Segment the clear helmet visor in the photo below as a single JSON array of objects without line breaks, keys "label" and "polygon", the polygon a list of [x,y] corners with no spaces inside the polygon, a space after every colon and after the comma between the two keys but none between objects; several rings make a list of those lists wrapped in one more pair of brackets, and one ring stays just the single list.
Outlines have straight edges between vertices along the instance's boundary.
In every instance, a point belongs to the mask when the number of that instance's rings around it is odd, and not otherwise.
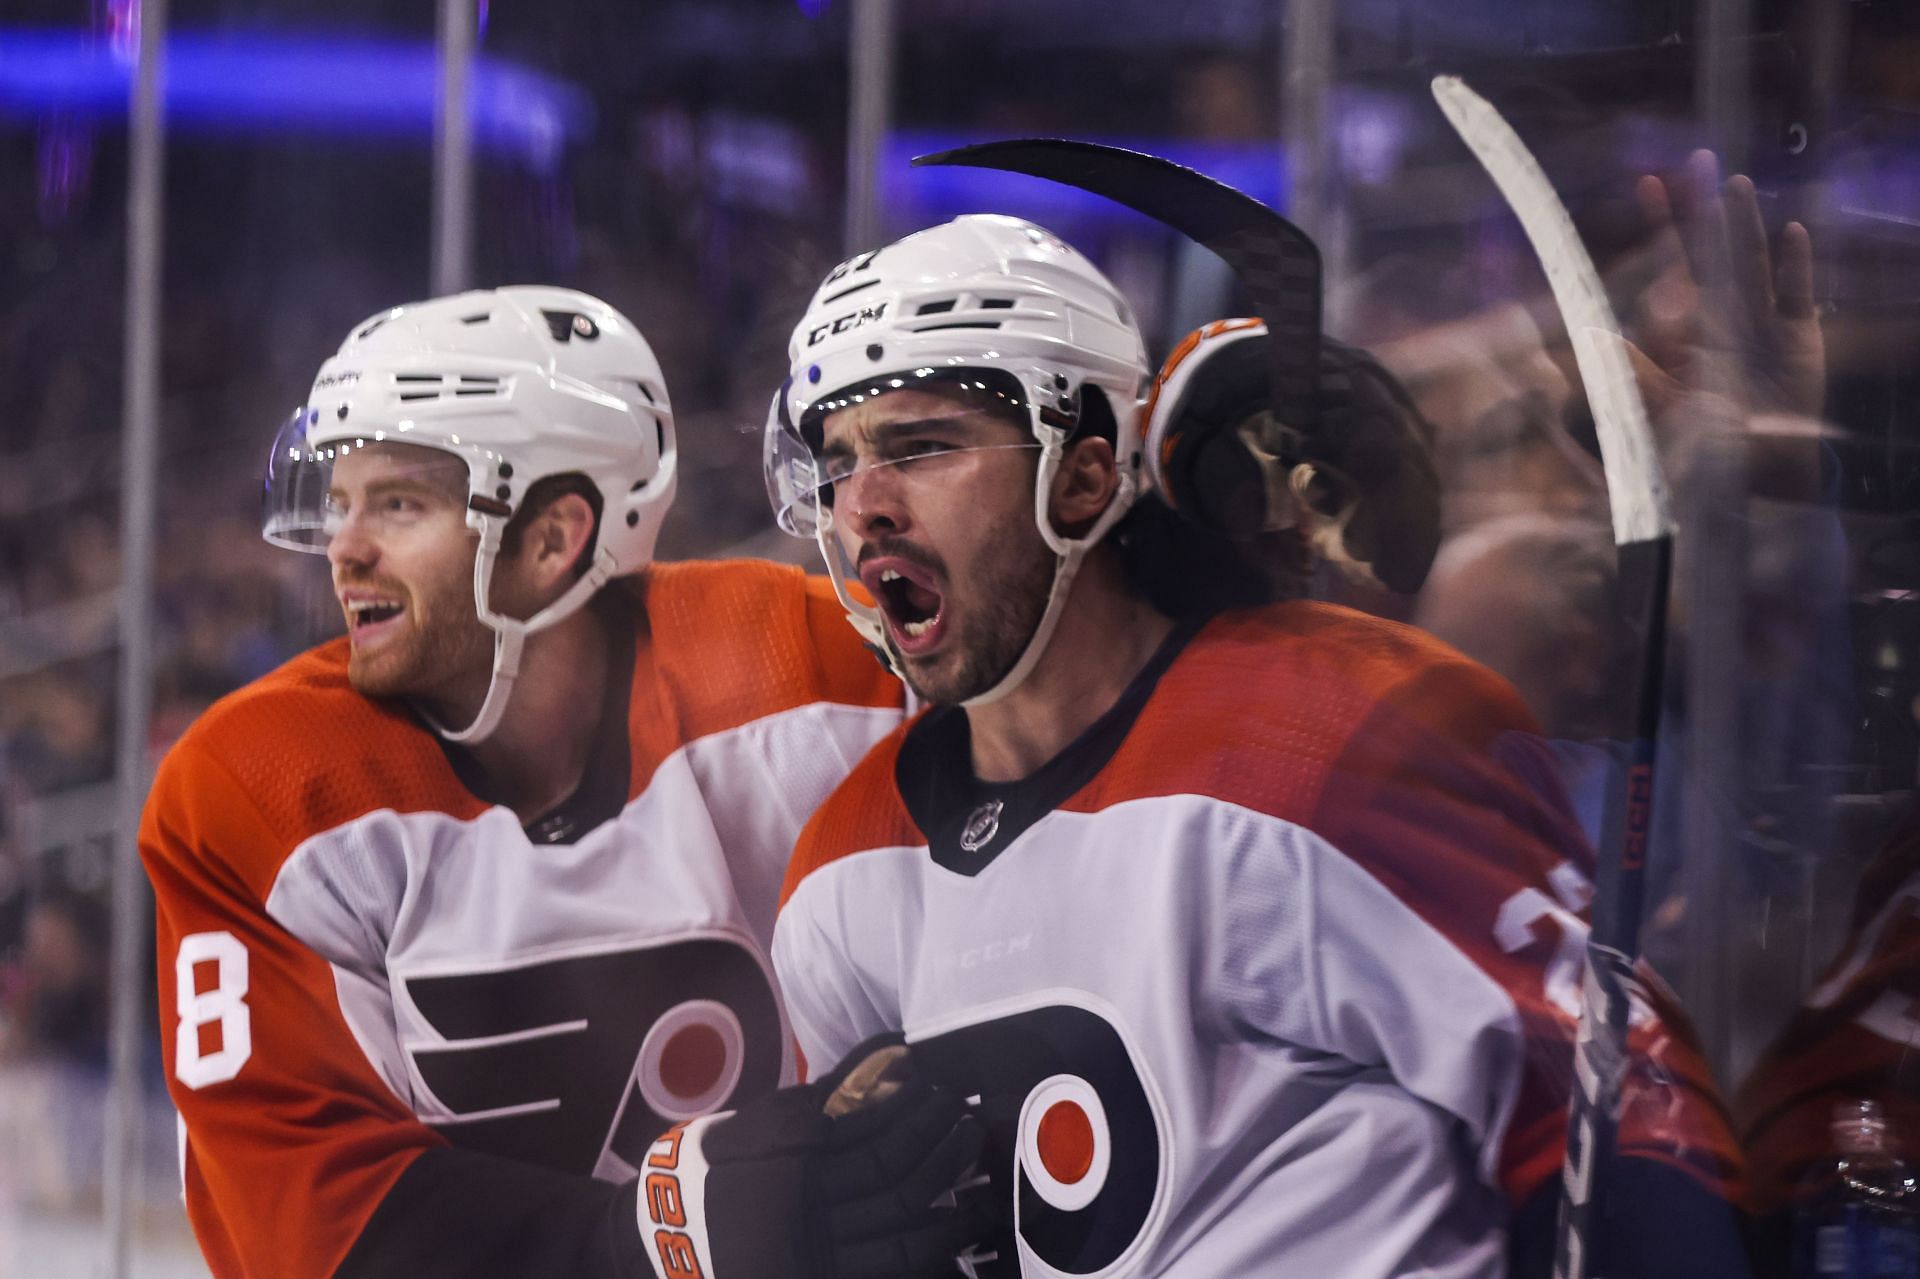
[{"label": "clear helmet visor", "polygon": [[[1007,377],[999,384],[979,378],[964,381],[956,374],[905,385],[899,377],[883,378],[817,401],[796,428],[787,415],[785,393],[774,396],[763,437],[763,473],[778,527],[789,534],[813,540],[830,520],[836,492],[857,481],[882,474],[909,485],[939,484],[966,457],[1011,450],[1036,451],[1042,447],[1027,427],[1028,416],[1017,382]],[[872,404],[875,408],[861,425],[828,440],[824,422],[832,412]],[[920,391],[922,395],[895,408],[883,404],[900,391]],[[931,403],[924,393],[935,392]]]},{"label": "clear helmet visor", "polygon": [[266,464],[262,510],[262,536],[271,544],[316,555],[324,552],[334,530],[327,496],[331,488],[334,450],[313,447],[307,440],[318,414],[303,406],[284,421],[275,436]]},{"label": "clear helmet visor", "polygon": [[311,438],[323,421],[318,412],[303,407],[290,416],[277,431],[266,465],[262,503],[262,536],[275,546],[322,555],[351,513],[361,520],[370,523],[410,518],[417,510],[421,500],[407,497],[409,491],[465,506],[469,481],[468,460],[435,447],[386,441],[382,431],[373,438]]},{"label": "clear helmet visor", "polygon": [[763,474],[778,528],[791,535],[811,540],[818,536],[821,513],[821,477],[813,452],[796,434],[770,418],[763,435]]}]

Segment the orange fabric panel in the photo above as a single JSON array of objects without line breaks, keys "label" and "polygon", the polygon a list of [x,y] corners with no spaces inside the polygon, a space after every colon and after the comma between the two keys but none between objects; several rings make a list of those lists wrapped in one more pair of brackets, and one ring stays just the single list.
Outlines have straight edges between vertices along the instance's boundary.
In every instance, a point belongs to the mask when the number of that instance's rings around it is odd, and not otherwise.
[{"label": "orange fabric panel", "polygon": [[468,819],[486,807],[461,785],[430,733],[395,706],[376,703],[355,693],[347,681],[348,642],[342,638],[316,648],[215,704],[190,729],[170,760],[182,797],[202,785],[202,775],[225,771],[225,778],[206,777],[210,787],[226,786],[256,811],[266,836],[220,847],[220,854],[244,877],[246,892],[264,902],[280,869],[281,860],[308,836],[384,807],[398,812],[443,811]]},{"label": "orange fabric panel", "polygon": [[[1210,621],[1168,669],[1128,738],[1099,777],[1063,807],[1086,813],[1131,799],[1184,793],[1220,797],[1293,822],[1304,822],[1313,811],[1329,769],[1350,734],[1391,686],[1406,679],[1431,650],[1447,651],[1421,633],[1329,605],[1301,601],[1226,613]],[[1221,749],[1224,734],[1230,734],[1232,750]],[[1383,643],[1383,631],[1399,642]]]},{"label": "orange fabric panel", "polygon": [[[171,753],[156,780],[140,838],[142,857],[155,888],[162,1041],[170,1091],[188,1129],[185,1194],[188,1213],[215,1276],[325,1276],[336,1270],[370,1215],[413,1157],[442,1139],[420,1124],[371,1069],[343,1019],[328,965],[271,921],[248,883],[236,881],[230,865],[252,880],[253,850],[272,850],[287,838],[200,743],[191,740]],[[183,937],[210,933],[227,933],[245,951],[247,987],[242,1001],[250,1028],[251,1051],[233,1078],[190,1088],[179,1076],[176,960]],[[203,1052],[224,1046],[231,1020],[224,1017],[199,1031]],[[189,969],[198,980],[205,963]]]},{"label": "orange fabric panel", "polygon": [[632,725],[635,742],[649,748],[634,755],[636,795],[659,759],[689,741],[818,701],[880,708],[904,705],[904,688],[862,645],[824,582],[812,582],[796,567],[761,561],[657,563],[645,575],[646,622],[656,642],[638,652]]}]

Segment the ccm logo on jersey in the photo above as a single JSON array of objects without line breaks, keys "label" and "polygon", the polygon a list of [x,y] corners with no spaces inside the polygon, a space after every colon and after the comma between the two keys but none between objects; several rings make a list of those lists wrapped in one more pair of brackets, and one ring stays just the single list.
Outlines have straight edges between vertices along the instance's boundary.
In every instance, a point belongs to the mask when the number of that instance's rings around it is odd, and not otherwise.
[{"label": "ccm logo on jersey", "polygon": [[686,1231],[687,1219],[678,1170],[681,1144],[686,1124],[681,1122],[655,1140],[645,1161],[645,1173],[641,1193],[648,1219],[657,1227],[653,1236],[664,1274],[668,1279],[703,1279],[694,1241]]},{"label": "ccm logo on jersey", "polygon": [[875,322],[883,317],[888,307],[889,302],[882,302],[877,305],[862,307],[809,330],[808,346],[818,344],[828,335],[837,334]]},{"label": "ccm logo on jersey", "polygon": [[1013,955],[1030,951],[1032,934],[1028,933],[1019,936],[998,940],[960,952],[955,958],[956,966],[961,969],[969,969],[1004,959]]}]

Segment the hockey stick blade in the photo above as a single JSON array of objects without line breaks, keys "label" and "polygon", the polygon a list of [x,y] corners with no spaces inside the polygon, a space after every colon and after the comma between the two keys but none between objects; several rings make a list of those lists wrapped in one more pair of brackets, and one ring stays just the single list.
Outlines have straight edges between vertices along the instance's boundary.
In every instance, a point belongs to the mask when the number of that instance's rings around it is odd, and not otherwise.
[{"label": "hockey stick blade", "polygon": [[1591,260],[1562,204],[1534,157],[1497,110],[1457,78],[1442,76],[1432,81],[1432,91],[1445,116],[1505,197],[1540,261],[1571,340],[1598,434],[1619,558],[1620,591],[1637,644],[1626,791],[1604,835],[1577,1044],[1554,1273],[1557,1279],[1585,1279],[1595,1268],[1596,1226],[1605,1220],[1607,1182],[1616,1142],[1617,1105],[1627,1050],[1630,977],[1639,942],[1659,711],[1673,523],[1652,434],[1620,329]]},{"label": "hockey stick blade", "polygon": [[1153,155],[1085,141],[1041,138],[1006,140],[966,146],[914,158],[915,166],[952,165],[996,169],[1042,178],[1097,194],[1168,225],[1220,256],[1238,276],[1268,330],[1274,380],[1273,406],[1280,421],[1304,429],[1317,421],[1322,311],[1322,276],[1319,250],[1304,231],[1264,204],[1200,172]]},{"label": "hockey stick blade", "polygon": [[1456,77],[1441,76],[1432,81],[1432,91],[1443,112],[1491,178],[1518,219],[1543,268],[1571,340],[1593,414],[1606,474],[1616,542],[1620,544],[1671,535],[1672,521],[1665,487],[1647,418],[1621,332],[1596,271],[1566,211],[1535,158],[1494,107]]}]

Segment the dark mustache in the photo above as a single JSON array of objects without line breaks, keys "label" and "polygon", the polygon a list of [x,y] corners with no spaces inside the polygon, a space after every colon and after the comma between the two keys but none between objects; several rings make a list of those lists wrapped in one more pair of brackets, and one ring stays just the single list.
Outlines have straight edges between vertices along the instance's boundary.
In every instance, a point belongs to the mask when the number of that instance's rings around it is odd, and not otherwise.
[{"label": "dark mustache", "polygon": [[938,556],[903,539],[896,538],[864,543],[855,562],[856,571],[861,571],[871,560],[884,557],[901,559],[941,579],[945,577],[944,561]]}]

